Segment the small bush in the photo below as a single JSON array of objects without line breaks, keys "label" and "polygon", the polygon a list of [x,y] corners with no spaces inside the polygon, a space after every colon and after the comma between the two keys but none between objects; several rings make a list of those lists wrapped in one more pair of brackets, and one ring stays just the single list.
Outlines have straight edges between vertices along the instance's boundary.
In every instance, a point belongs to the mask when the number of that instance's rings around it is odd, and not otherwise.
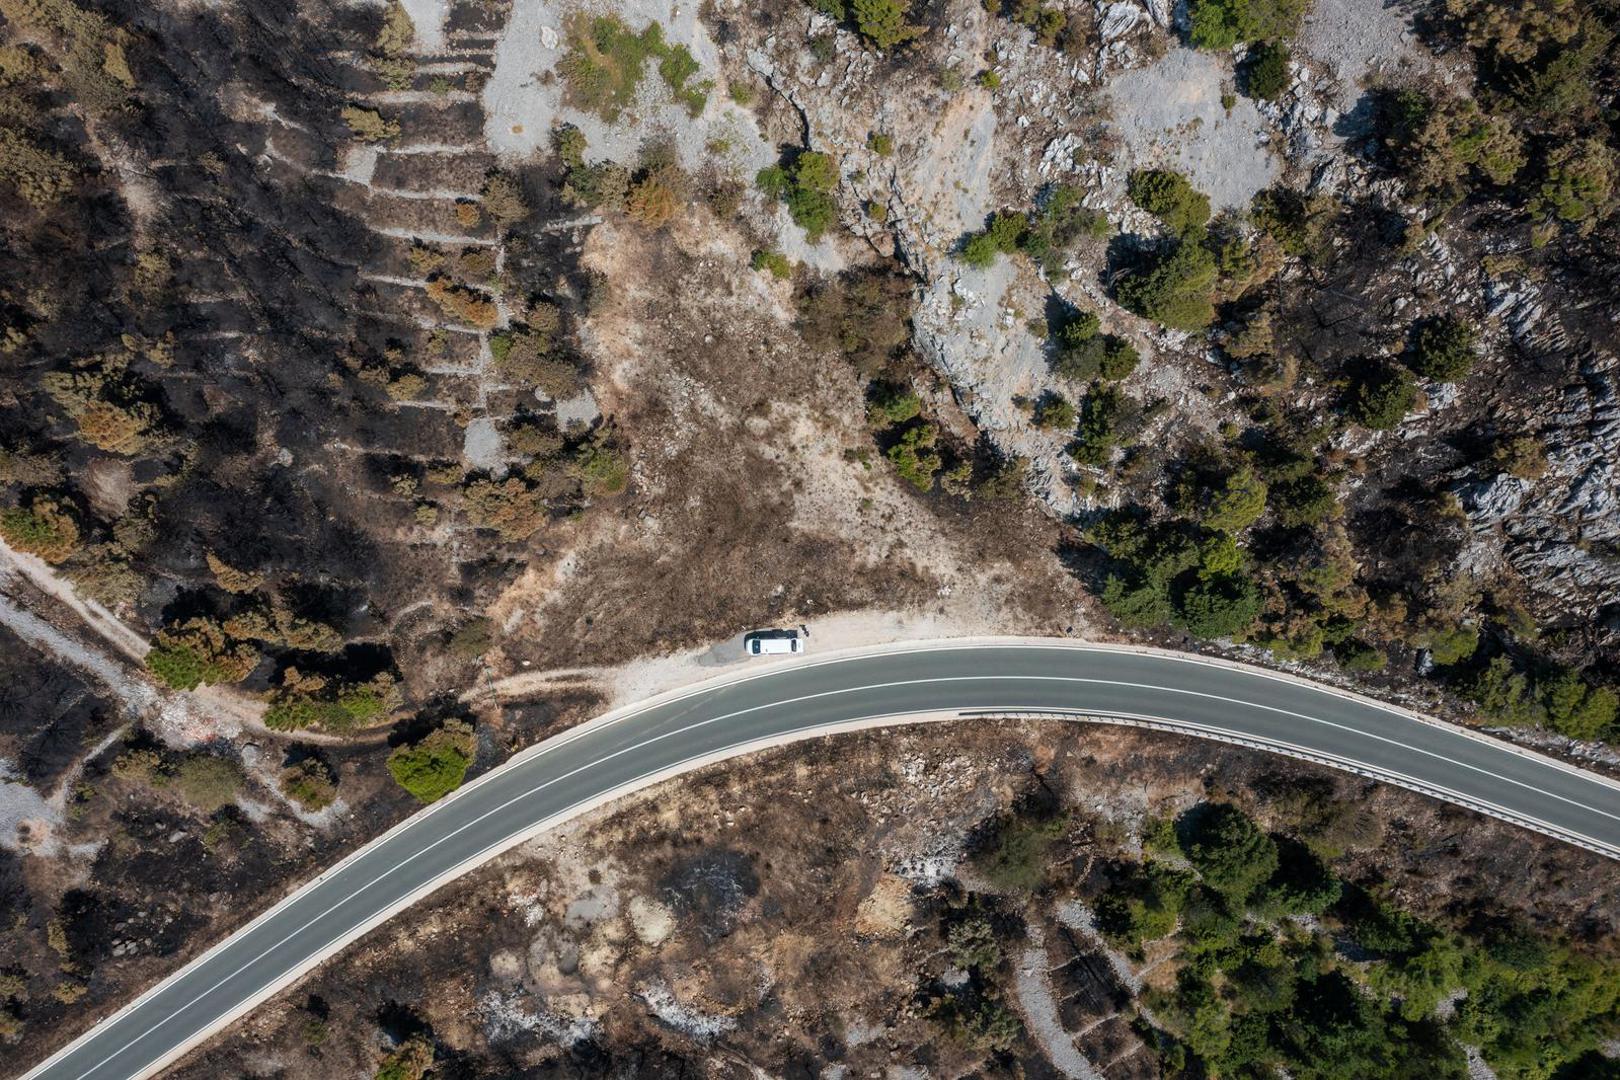
[{"label": "small bush", "polygon": [[1188,239],[1178,242],[1171,251],[1134,270],[1115,284],[1115,295],[1120,303],[1135,314],[1154,320],[1169,328],[1191,332],[1205,329],[1214,320],[1213,291],[1218,277],[1214,257],[1203,244]]},{"label": "small bush", "polygon": [[1461,663],[1471,658],[1477,650],[1480,638],[1477,628],[1472,626],[1459,626],[1431,633],[1427,642],[1432,662],[1440,666],[1448,666]]},{"label": "small bush", "polygon": [[1369,673],[1383,670],[1387,663],[1387,656],[1376,647],[1355,639],[1351,639],[1334,646],[1333,653],[1336,660],[1347,671]]},{"label": "small bush", "polygon": [[1288,528],[1311,528],[1338,516],[1341,509],[1335,487],[1319,473],[1313,473],[1298,479],[1284,481],[1273,486],[1270,491],[1270,501],[1279,523]]},{"label": "small bush", "polygon": [[1184,235],[1202,228],[1210,219],[1210,203],[1207,196],[1193,188],[1184,176],[1174,171],[1163,169],[1149,169],[1132,172],[1128,181],[1128,194],[1136,205],[1159,218],[1168,230],[1178,235]]},{"label": "small bush", "polygon": [[806,151],[799,154],[789,167],[771,166],[761,170],[756,177],[756,184],[766,196],[784,200],[794,221],[803,229],[808,240],[815,243],[837,219],[838,207],[833,195],[838,179],[836,162],[829,155],[812,151]]},{"label": "small bush", "polygon": [[1602,142],[1596,139],[1559,142],[1546,155],[1540,180],[1530,201],[1530,213],[1550,220],[1589,228],[1611,205],[1614,195],[1616,166],[1613,152]]},{"label": "small bush", "polygon": [[146,666],[163,683],[177,690],[195,690],[199,685],[237,682],[247,676],[258,662],[258,653],[249,645],[231,639],[221,625],[214,620],[198,617],[160,631],[145,659]]},{"label": "small bush", "polygon": [[1251,97],[1260,100],[1272,101],[1277,99],[1288,85],[1290,52],[1286,45],[1276,42],[1262,42],[1252,48],[1244,60],[1243,74],[1246,93]]},{"label": "small bush", "polygon": [[421,803],[432,803],[460,787],[472,762],[476,747],[476,739],[471,725],[459,720],[448,720],[440,727],[416,743],[396,749],[388,758],[388,769],[395,781]]},{"label": "small bush", "polygon": [[580,480],[584,492],[589,498],[610,497],[621,493],[628,487],[630,475],[630,463],[623,451],[607,439],[597,438],[583,445],[577,452],[572,468]]},{"label": "small bush", "polygon": [[77,524],[65,506],[50,498],[38,497],[29,508],[13,508],[0,512],[0,535],[14,550],[38,556],[51,564],[62,563],[78,550],[80,534]]},{"label": "small bush", "polygon": [[1416,333],[1408,362],[1413,371],[1422,377],[1442,382],[1453,382],[1465,377],[1470,371],[1476,355],[1477,333],[1471,324],[1455,316],[1443,316],[1422,322]]},{"label": "small bush", "polygon": [[486,179],[481,192],[482,206],[485,213],[502,229],[509,229],[527,217],[530,210],[522,189],[516,178],[506,173],[495,172]]},{"label": "small bush", "polygon": [[1180,847],[1206,884],[1240,908],[1277,870],[1280,864],[1277,846],[1239,807],[1223,803],[1205,803],[1186,812],[1177,823]]},{"label": "small bush", "polygon": [[374,1080],[424,1080],[433,1064],[435,1055],[432,1039],[420,1034],[410,1038],[382,1060],[375,1074]]},{"label": "small bush", "polygon": [[400,134],[400,126],[396,121],[386,120],[377,111],[354,106],[346,106],[341,113],[341,117],[348,126],[355,138],[365,142],[375,142],[393,139]]},{"label": "small bush", "polygon": [[1202,522],[1207,528],[1233,534],[1241,532],[1260,518],[1266,509],[1268,486],[1251,467],[1241,466],[1227,475],[1211,493]]},{"label": "small bush", "polygon": [[336,800],[337,786],[336,779],[329,767],[318,758],[309,757],[282,770],[279,777],[279,786],[284,795],[309,812],[317,812],[331,805]]},{"label": "small bush", "polygon": [[463,491],[469,520],[475,527],[496,532],[506,541],[526,540],[546,522],[547,510],[544,499],[518,476],[508,476],[502,480],[482,479],[471,482]]},{"label": "small bush", "polygon": [[780,252],[762,249],[755,252],[751,260],[751,267],[755,270],[766,270],[775,278],[779,280],[788,280],[792,275],[792,263]]},{"label": "small bush", "polygon": [[1588,740],[1603,737],[1613,729],[1620,703],[1614,691],[1604,687],[1591,686],[1574,670],[1563,670],[1537,686],[1537,695],[1545,711],[1548,726],[1568,737]]},{"label": "small bush", "polygon": [[1057,350],[1053,363],[1054,370],[1065,378],[1081,381],[1101,378],[1106,381],[1117,381],[1130,375],[1139,364],[1139,356],[1135,348],[1125,339],[1100,332],[1100,322],[1093,312],[1075,312],[1061,323],[1056,334]]},{"label": "small bush", "polygon": [[1126,409],[1126,398],[1116,387],[1098,382],[1092,384],[1082,403],[1080,421],[1075,441],[1069,449],[1070,456],[1081,465],[1102,466],[1108,462],[1120,440],[1119,423]]},{"label": "small bush", "polygon": [[1279,40],[1292,37],[1307,6],[1306,0],[1189,0],[1189,38],[1194,47],[1225,50],[1240,42],[1255,42],[1263,40]]},{"label": "small bush", "polygon": [[907,422],[920,415],[922,408],[921,398],[906,386],[889,383],[874,384],[869,396],[867,414],[868,424],[880,429]]},{"label": "small bush", "polygon": [[880,156],[885,157],[890,156],[894,150],[894,139],[890,134],[872,130],[869,134],[867,142],[868,148]]},{"label": "small bush", "polygon": [[652,22],[641,34],[635,34],[615,14],[591,18],[577,13],[568,22],[569,49],[559,64],[572,103],[584,111],[593,112],[612,123],[633,99],[648,57],[659,56],[665,49],[661,25]]},{"label": "small bush", "polygon": [[851,9],[856,26],[860,33],[879,50],[887,51],[915,38],[923,32],[923,28],[906,22],[910,0],[851,0]]},{"label": "small bush", "polygon": [[1000,211],[993,215],[982,232],[973,235],[964,243],[961,253],[962,260],[969,265],[978,268],[986,268],[993,264],[998,254],[1010,254],[1019,250],[1020,242],[1028,227],[1028,216],[1020,212]]},{"label": "small bush", "polygon": [[1037,427],[1046,430],[1072,430],[1077,422],[1078,414],[1073,404],[1060,394],[1046,394],[1038,401],[1034,414],[1033,421]]},{"label": "small bush", "polygon": [[1375,430],[1387,430],[1396,427],[1417,403],[1417,389],[1411,375],[1403,368],[1388,364],[1379,364],[1370,368],[1353,386],[1348,403],[1349,416],[1357,423]]},{"label": "small bush", "polygon": [[1027,893],[1039,888],[1045,879],[1047,867],[1054,845],[1067,833],[1069,821],[1063,816],[1043,819],[1024,814],[1015,814],[998,824],[988,847],[974,858],[974,866],[997,890]]},{"label": "small bush", "polygon": [[205,814],[210,814],[222,807],[234,803],[247,779],[235,761],[210,754],[200,753],[186,757],[173,771],[171,785],[184,799]]},{"label": "small bush", "polygon": [[938,430],[932,423],[918,423],[902,432],[900,438],[887,452],[887,456],[900,476],[920,492],[929,492],[932,488],[937,474],[944,464],[936,449]]},{"label": "small bush", "polygon": [[1208,639],[1238,637],[1250,629],[1260,615],[1263,602],[1258,586],[1249,578],[1235,573],[1204,574],[1183,590],[1176,603],[1179,620],[1194,636]]},{"label": "small bush", "polygon": [[482,656],[494,646],[495,622],[487,617],[478,617],[470,620],[458,628],[451,636],[447,644],[447,650],[454,656],[464,659],[474,659]]},{"label": "small bush", "polygon": [[434,278],[428,282],[425,290],[429,298],[435,302],[447,316],[454,321],[482,330],[492,329],[499,322],[499,310],[493,299],[483,292],[455,284],[445,278]]}]

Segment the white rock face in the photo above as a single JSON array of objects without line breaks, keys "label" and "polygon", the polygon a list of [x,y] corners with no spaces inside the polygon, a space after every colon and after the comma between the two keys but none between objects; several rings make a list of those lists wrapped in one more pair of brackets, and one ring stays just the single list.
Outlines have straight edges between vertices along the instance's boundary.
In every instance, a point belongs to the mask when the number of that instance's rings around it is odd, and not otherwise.
[{"label": "white rock face", "polygon": [[1504,474],[1489,480],[1476,482],[1461,489],[1460,498],[1472,521],[1477,525],[1490,525],[1500,523],[1515,513],[1523,502],[1530,489],[1530,482]]}]

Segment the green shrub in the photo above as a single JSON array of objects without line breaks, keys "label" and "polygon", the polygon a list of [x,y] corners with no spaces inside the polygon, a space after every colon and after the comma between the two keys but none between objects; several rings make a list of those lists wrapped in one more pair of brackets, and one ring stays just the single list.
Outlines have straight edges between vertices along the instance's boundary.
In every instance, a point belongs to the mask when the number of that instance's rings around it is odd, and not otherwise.
[{"label": "green shrub", "polygon": [[375,1074],[374,1080],[424,1080],[433,1064],[435,1053],[432,1041],[428,1036],[420,1034],[410,1038],[382,1060]]},{"label": "green shrub", "polygon": [[921,398],[907,387],[892,383],[879,383],[874,385],[869,393],[867,412],[868,423],[877,428],[885,428],[909,421],[920,415],[922,408]]},{"label": "green shrub", "polygon": [[1465,625],[1435,632],[1428,637],[1427,644],[1432,662],[1440,666],[1448,666],[1461,663],[1471,658],[1477,650],[1480,638],[1476,627]]},{"label": "green shrub", "polygon": [[1342,883],[1322,859],[1305,844],[1295,839],[1274,837],[1278,856],[1278,869],[1265,884],[1263,893],[1266,903],[1287,914],[1298,915],[1322,915],[1338,902],[1343,890]]},{"label": "green shrub", "polygon": [[1333,650],[1334,656],[1341,667],[1348,671],[1363,673],[1369,673],[1382,670],[1387,665],[1387,657],[1382,651],[1375,647],[1355,639],[1350,639],[1334,646]]},{"label": "green shrub", "polygon": [[923,33],[923,27],[908,24],[906,20],[910,0],[851,0],[851,7],[856,27],[864,37],[880,50],[886,51],[913,39]]},{"label": "green shrub", "polygon": [[1339,515],[1341,509],[1335,486],[1320,473],[1313,472],[1305,476],[1276,484],[1270,490],[1270,502],[1278,522],[1288,528],[1312,528]]},{"label": "green shrub", "polygon": [[396,121],[386,120],[375,110],[352,106],[343,107],[340,115],[349,128],[354,137],[365,142],[375,142],[393,139],[400,134],[400,126]]},{"label": "green shrub", "polygon": [[248,644],[231,639],[219,623],[211,619],[198,617],[162,630],[156,636],[153,647],[145,657],[146,667],[165,685],[178,690],[195,690],[199,685],[237,682],[246,677],[258,663],[258,652]]},{"label": "green shrub", "polygon": [[185,799],[203,813],[208,814],[234,802],[245,783],[245,776],[237,762],[221,757],[199,752],[185,758],[173,770],[171,782],[173,788]]},{"label": "green shrub", "polygon": [[1091,386],[1081,405],[1081,414],[1075,442],[1069,449],[1070,456],[1080,464],[1099,466],[1106,464],[1120,441],[1119,426],[1127,408],[1127,400],[1124,394],[1114,386],[1096,381]]},{"label": "green shrub", "polygon": [[1417,329],[1408,365],[1420,376],[1442,382],[1453,382],[1467,376],[1475,358],[1478,337],[1475,328],[1469,323],[1455,316],[1443,316],[1424,321]]},{"label": "green shrub", "polygon": [[1027,226],[1019,241],[1020,249],[1050,274],[1057,274],[1062,268],[1063,256],[1085,237],[1100,239],[1108,235],[1110,228],[1105,214],[1083,206],[1084,191],[1075,185],[1059,184],[1050,189],[1038,209],[1027,217]]},{"label": "green shrub", "polygon": [[1540,181],[1530,201],[1530,213],[1556,221],[1585,227],[1590,225],[1608,209],[1613,199],[1615,183],[1615,164],[1613,152],[1597,138],[1556,143],[1546,155]]},{"label": "green shrub", "polygon": [[998,824],[987,847],[974,857],[974,866],[990,884],[999,890],[1009,892],[1031,892],[1043,884],[1053,847],[1067,832],[1069,823],[1066,817],[1041,818],[1020,813],[1011,815]]},{"label": "green shrub", "polygon": [[1241,466],[1226,476],[1211,494],[1202,522],[1208,528],[1229,533],[1238,533],[1249,527],[1262,516],[1266,508],[1268,486],[1251,467]]},{"label": "green shrub", "polygon": [[792,265],[786,257],[779,252],[761,249],[754,253],[751,262],[752,270],[768,270],[773,277],[779,280],[786,280],[792,276]]},{"label": "green shrub", "polygon": [[1140,360],[1136,348],[1124,339],[1113,335],[1101,334],[1098,317],[1092,312],[1075,312],[1061,323],[1056,334],[1057,349],[1053,364],[1054,370],[1063,377],[1077,381],[1082,381],[1099,378],[1108,381],[1117,381],[1132,374]]},{"label": "green shrub", "polygon": [[771,166],[761,170],[756,176],[756,185],[767,196],[784,200],[794,221],[803,229],[808,240],[816,243],[837,219],[837,202],[833,195],[838,179],[836,162],[828,154],[805,150],[787,167]]},{"label": "green shrub", "polygon": [[982,915],[974,915],[950,926],[946,935],[946,945],[952,964],[965,970],[992,970],[999,966],[1002,956],[1001,947],[989,919]]},{"label": "green shrub", "polygon": [[887,456],[900,476],[920,492],[929,492],[932,488],[937,474],[944,465],[936,447],[939,429],[931,423],[918,423],[902,431],[899,439],[887,452]]},{"label": "green shrub", "polygon": [[1261,612],[1263,600],[1258,587],[1249,577],[1235,573],[1203,574],[1181,592],[1176,604],[1179,621],[1195,636],[1208,639],[1240,636],[1252,627]]},{"label": "green shrub", "polygon": [[1387,430],[1396,427],[1415,406],[1417,401],[1417,389],[1410,373],[1404,368],[1384,363],[1369,366],[1353,386],[1348,403],[1349,416],[1357,423],[1375,430]]},{"label": "green shrub", "polygon": [[890,156],[894,149],[894,140],[891,134],[877,131],[871,131],[868,136],[867,145],[870,150],[882,157]]},{"label": "green shrub", "polygon": [[1128,182],[1128,194],[1136,205],[1159,218],[1169,231],[1179,236],[1195,232],[1208,223],[1210,216],[1210,203],[1207,196],[1193,188],[1184,176],[1169,169],[1149,169],[1131,172]]},{"label": "green shrub", "polygon": [[279,785],[283,794],[309,812],[318,812],[335,802],[337,788],[336,779],[329,768],[319,758],[309,757],[283,769],[279,777]]},{"label": "green shrub", "polygon": [[1206,884],[1240,908],[1279,868],[1278,846],[1238,807],[1224,803],[1204,803],[1186,812],[1178,821],[1178,835],[1182,851]]},{"label": "green shrub", "polygon": [[1038,401],[1034,412],[1033,421],[1038,428],[1045,430],[1072,430],[1077,422],[1078,414],[1073,404],[1060,394],[1048,393]]},{"label": "green shrub", "polygon": [[613,440],[599,436],[578,447],[571,469],[580,480],[583,492],[590,498],[605,498],[620,494],[628,487],[630,476],[630,463],[627,455]]},{"label": "green shrub", "polygon": [[1255,226],[1276,242],[1287,255],[1306,256],[1317,244],[1321,230],[1311,205],[1301,193],[1287,187],[1275,186],[1256,193],[1251,203],[1251,218]]},{"label": "green shrub", "polygon": [[38,556],[51,564],[63,562],[78,550],[80,534],[76,521],[65,505],[47,497],[37,497],[28,508],[13,508],[0,512],[0,535],[14,550]]},{"label": "green shrub", "polygon": [[1620,702],[1613,690],[1590,685],[1574,670],[1563,670],[1538,685],[1537,694],[1545,711],[1547,724],[1560,733],[1575,739],[1596,739],[1605,736],[1613,728]]},{"label": "green shrub", "polygon": [[559,65],[572,102],[583,110],[596,113],[609,122],[616,120],[621,110],[633,100],[648,58],[664,53],[664,44],[661,25],[652,22],[641,34],[633,33],[616,15],[604,15],[593,18],[578,13],[567,21],[569,48]]},{"label": "green shrub", "polygon": [[998,254],[1011,254],[1019,249],[1020,242],[1028,227],[1028,215],[1013,211],[1000,211],[993,215],[982,232],[973,235],[964,243],[961,254],[962,260],[972,267],[986,268],[992,264]]},{"label": "green shrub", "polygon": [[451,655],[464,659],[475,659],[484,655],[494,646],[495,622],[487,617],[476,617],[459,626],[450,637],[446,646]]},{"label": "green shrub", "polygon": [[1214,319],[1213,292],[1218,276],[1213,254],[1202,244],[1186,238],[1178,243],[1173,249],[1122,277],[1115,285],[1116,299],[1129,310],[1145,318],[1153,319],[1169,328],[1191,332],[1205,329]]},{"label": "green shrub", "polygon": [[1291,54],[1287,46],[1279,42],[1261,42],[1251,48],[1244,61],[1243,72],[1246,93],[1251,97],[1260,100],[1275,101],[1288,85]]},{"label": "green shrub", "polygon": [[1516,670],[1511,660],[1504,656],[1497,656],[1481,671],[1466,690],[1486,716],[1496,722],[1512,725],[1526,725],[1536,723],[1541,715],[1541,708],[1535,698],[1530,680],[1525,674]]},{"label": "green shrub", "polygon": [[426,804],[434,802],[460,787],[472,762],[476,747],[476,737],[471,726],[463,721],[448,720],[443,725],[414,744],[397,748],[388,759],[388,770],[397,783],[420,802]]},{"label": "green shrub", "polygon": [[1279,40],[1292,37],[1307,6],[1305,0],[1189,0],[1188,12],[1190,24],[1189,38],[1194,47],[1225,50],[1240,42],[1255,42],[1263,40]]},{"label": "green shrub", "polygon": [[700,70],[698,63],[686,45],[665,46],[659,65],[660,76],[668,86],[676,100],[684,104],[690,116],[695,118],[701,114],[706,105],[708,92],[714,86],[711,80],[687,85],[688,80]]},{"label": "green shrub", "polygon": [[311,676],[303,676],[293,667],[283,674],[283,685],[273,693],[264,717],[264,724],[273,730],[290,731],[316,726],[335,733],[347,732],[382,719],[400,704],[400,693],[393,677],[383,674],[361,685]]}]

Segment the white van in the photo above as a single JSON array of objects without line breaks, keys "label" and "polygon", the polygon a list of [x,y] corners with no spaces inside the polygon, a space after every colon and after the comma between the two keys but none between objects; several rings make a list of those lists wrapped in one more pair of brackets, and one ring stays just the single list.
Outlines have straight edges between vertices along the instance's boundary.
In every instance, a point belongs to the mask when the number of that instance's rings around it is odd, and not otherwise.
[{"label": "white van", "polygon": [[789,629],[768,629],[750,632],[744,635],[743,643],[745,654],[751,656],[782,654],[798,654],[804,652],[804,642],[798,631]]}]

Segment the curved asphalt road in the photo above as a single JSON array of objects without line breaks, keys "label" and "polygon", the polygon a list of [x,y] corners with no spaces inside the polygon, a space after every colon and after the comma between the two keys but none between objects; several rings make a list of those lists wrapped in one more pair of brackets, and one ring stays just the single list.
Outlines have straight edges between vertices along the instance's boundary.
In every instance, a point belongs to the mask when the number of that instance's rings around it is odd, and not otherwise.
[{"label": "curved asphalt road", "polygon": [[337,866],[27,1075],[60,1080],[118,1080],[149,1075],[346,943],[464,867],[486,859],[539,827],[700,761],[817,732],[911,714],[1055,713],[1134,720],[1305,756],[1411,786],[1620,857],[1620,787],[1531,755],[1358,699],[1244,668],[1179,659],[1169,655],[1012,641],[938,645],[763,667],[754,677],[694,689],[564,734],[404,824]]}]

